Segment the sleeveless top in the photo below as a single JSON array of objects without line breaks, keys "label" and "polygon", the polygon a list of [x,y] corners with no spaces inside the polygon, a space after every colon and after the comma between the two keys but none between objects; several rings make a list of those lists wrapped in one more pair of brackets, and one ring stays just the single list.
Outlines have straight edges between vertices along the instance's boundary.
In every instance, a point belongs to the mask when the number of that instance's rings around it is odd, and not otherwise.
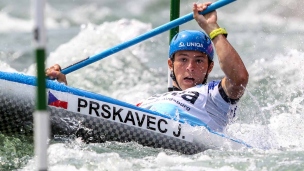
[{"label": "sleeveless top", "polygon": [[193,116],[199,119],[211,129],[215,131],[222,132],[231,119],[235,117],[235,113],[237,108],[237,100],[229,99],[225,93],[221,86],[220,81],[213,81],[209,83],[202,85],[203,84],[181,91],[173,91],[162,94],[158,94],[151,97],[145,100],[137,106],[144,108],[164,114],[174,118],[181,116],[183,114]]}]

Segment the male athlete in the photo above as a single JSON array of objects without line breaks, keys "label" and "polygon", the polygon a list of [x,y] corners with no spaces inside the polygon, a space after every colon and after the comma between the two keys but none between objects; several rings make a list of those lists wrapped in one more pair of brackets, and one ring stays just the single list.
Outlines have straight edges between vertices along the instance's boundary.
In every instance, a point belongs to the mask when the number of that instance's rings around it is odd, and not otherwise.
[{"label": "male athlete", "polygon": [[[190,114],[198,118],[206,124],[211,129],[217,131],[223,131],[230,119],[234,117],[237,107],[237,103],[243,94],[247,85],[249,76],[247,71],[239,55],[226,38],[227,34],[226,29],[220,28],[217,22],[217,15],[216,10],[205,15],[200,15],[199,12],[205,10],[212,2],[200,4],[193,3],[193,14],[195,19],[204,32],[200,31],[188,30],[182,31],[173,38],[170,45],[168,64],[171,71],[171,76],[173,80],[173,91],[164,94],[153,96],[138,104],[139,107],[145,108],[173,116],[177,114],[182,115],[185,113]],[[212,43],[218,56],[220,66],[225,75],[223,79],[206,83],[208,76],[214,65],[214,51]],[[59,81],[67,84],[66,77],[60,71],[60,66],[57,64],[46,70],[46,75]]]},{"label": "male athlete", "polygon": [[[243,94],[248,81],[249,75],[240,57],[236,51],[231,45],[226,38],[227,32],[217,24],[217,13],[214,11],[205,15],[201,15],[197,12],[205,10],[210,3],[194,4],[193,9],[194,17],[198,24],[206,32],[191,30],[184,30],[174,36],[170,44],[168,64],[171,71],[171,77],[173,80],[173,91],[163,94],[153,96],[138,104],[138,106],[169,115],[173,117],[177,114],[181,116],[185,113],[190,114],[200,119],[211,129],[217,131],[223,131],[225,127],[234,116],[237,108],[237,102]],[[213,59],[214,55],[213,42],[218,57],[220,66],[225,75],[224,79],[217,81],[213,81],[207,84],[206,83],[208,76],[214,65]]]}]

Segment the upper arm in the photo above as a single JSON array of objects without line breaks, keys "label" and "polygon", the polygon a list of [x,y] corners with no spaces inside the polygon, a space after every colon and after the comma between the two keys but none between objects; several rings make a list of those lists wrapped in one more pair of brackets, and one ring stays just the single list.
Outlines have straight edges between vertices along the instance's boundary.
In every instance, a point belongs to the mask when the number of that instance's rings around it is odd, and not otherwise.
[{"label": "upper arm", "polygon": [[248,77],[246,76],[243,78],[239,78],[240,81],[236,83],[237,82],[232,82],[229,78],[225,77],[222,79],[221,84],[221,85],[227,96],[231,99],[237,99],[241,98],[244,93],[245,90],[248,82]]}]

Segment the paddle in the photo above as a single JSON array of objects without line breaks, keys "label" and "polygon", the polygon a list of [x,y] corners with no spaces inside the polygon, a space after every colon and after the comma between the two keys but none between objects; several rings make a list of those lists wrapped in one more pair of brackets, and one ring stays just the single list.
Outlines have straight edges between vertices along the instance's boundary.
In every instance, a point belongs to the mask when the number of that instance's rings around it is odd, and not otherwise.
[{"label": "paddle", "polygon": [[[138,43],[152,37],[171,29],[187,22],[193,19],[193,12],[174,20],[170,22],[156,28],[133,39],[120,44],[104,51],[100,53],[82,60],[65,68],[61,71],[63,74],[67,74],[72,72],[92,63],[111,55],[122,50]],[[206,10],[200,13],[201,15],[206,14],[230,3],[235,1],[237,0],[218,0],[210,5]]]}]

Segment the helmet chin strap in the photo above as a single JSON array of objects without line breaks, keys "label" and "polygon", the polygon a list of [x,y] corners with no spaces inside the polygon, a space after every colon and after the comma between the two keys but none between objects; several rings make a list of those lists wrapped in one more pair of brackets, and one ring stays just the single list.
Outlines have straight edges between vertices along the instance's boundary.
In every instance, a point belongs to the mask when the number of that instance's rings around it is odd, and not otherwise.
[{"label": "helmet chin strap", "polygon": [[174,64],[172,68],[173,70],[172,70],[170,75],[172,79],[176,84],[178,86],[176,87],[173,86],[172,88],[172,91],[177,91],[177,90],[173,88],[175,88],[179,89],[181,91],[182,90],[179,85],[174,72],[174,66]]},{"label": "helmet chin strap", "polygon": [[[205,76],[204,80],[203,80],[202,84],[206,84],[207,83],[208,75],[209,75],[208,72]],[[209,69],[209,68],[208,67],[208,69]]]},{"label": "helmet chin strap", "polygon": [[207,72],[203,81],[202,84],[206,84],[207,82],[208,77],[209,73],[208,72],[210,65],[209,63],[208,65]]}]

